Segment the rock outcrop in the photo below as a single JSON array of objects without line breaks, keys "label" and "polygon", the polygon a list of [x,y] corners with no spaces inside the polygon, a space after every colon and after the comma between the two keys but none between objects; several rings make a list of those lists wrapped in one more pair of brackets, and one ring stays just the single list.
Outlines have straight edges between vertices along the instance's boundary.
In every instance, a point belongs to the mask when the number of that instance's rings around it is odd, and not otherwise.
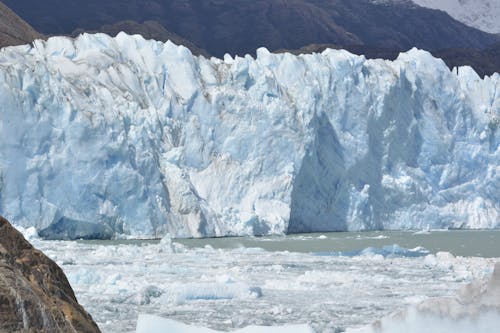
[{"label": "rock outcrop", "polygon": [[28,24],[2,3],[0,1],[0,48],[2,47],[18,45],[30,43],[34,40],[42,38],[43,36],[37,32]]},{"label": "rock outcrop", "polygon": [[99,332],[100,330],[87,312],[79,305],[72,289],[65,275],[60,267],[25,240],[21,233],[12,227],[6,219],[0,217],[0,332]]}]

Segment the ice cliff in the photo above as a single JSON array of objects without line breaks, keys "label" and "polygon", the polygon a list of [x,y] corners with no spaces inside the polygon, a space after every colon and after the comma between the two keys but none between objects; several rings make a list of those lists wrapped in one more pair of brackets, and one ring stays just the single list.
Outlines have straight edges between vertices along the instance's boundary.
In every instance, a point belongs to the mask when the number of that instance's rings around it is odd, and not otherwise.
[{"label": "ice cliff", "polygon": [[370,60],[342,51],[329,50],[311,55],[272,54],[259,48],[256,58],[227,56],[223,59],[193,57],[186,47],[152,41],[121,33],[115,39],[102,34],[83,35],[76,39],[56,37],[27,46],[5,48],[0,51],[0,213],[18,224],[45,229],[57,237],[120,234],[136,236],[159,236],[167,233],[180,237],[189,237],[343,230],[419,228],[494,228],[500,226],[500,74],[480,79],[471,68],[463,67],[451,72],[441,60],[433,58],[429,53],[414,49],[400,55],[396,61]]}]

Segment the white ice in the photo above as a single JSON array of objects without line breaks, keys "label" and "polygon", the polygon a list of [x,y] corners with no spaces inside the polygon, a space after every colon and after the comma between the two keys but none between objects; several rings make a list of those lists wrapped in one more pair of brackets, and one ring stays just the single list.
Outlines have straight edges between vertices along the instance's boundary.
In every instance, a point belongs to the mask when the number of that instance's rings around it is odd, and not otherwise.
[{"label": "white ice", "polygon": [[449,253],[426,254],[422,249],[415,249],[411,253],[419,252],[421,256],[409,256],[401,248],[394,246],[385,251],[371,249],[347,256],[327,255],[287,252],[269,252],[257,248],[215,249],[208,246],[204,248],[189,248],[166,239],[161,242],[136,241],[104,245],[94,242],[45,241],[32,237],[34,245],[52,258],[64,269],[80,303],[90,312],[104,333],[134,332],[140,313],[158,316],[181,323],[218,330],[232,331],[249,326],[271,326],[308,325],[318,333],[363,327],[381,318],[432,297],[453,296],[465,283],[490,276],[496,259],[456,257]]},{"label": "white ice", "polygon": [[400,55],[396,61],[370,60],[336,49],[308,55],[274,54],[259,48],[256,60],[248,56],[222,59],[195,57],[186,48],[169,43],[161,43],[121,33],[115,39],[102,34],[85,34],[75,39],[56,37],[30,45],[0,49],[0,214],[25,227],[34,226],[39,230],[51,226],[52,233],[67,232],[77,238],[95,234],[160,237],[168,233],[177,237],[193,237],[339,230],[452,228],[494,228],[500,226],[500,74],[480,79],[469,66],[450,71],[443,62],[416,48]]},{"label": "white ice", "polygon": [[[188,325],[168,319],[150,315],[140,315],[138,321],[136,333],[213,333],[222,332],[206,328]],[[285,326],[250,326],[240,329],[232,331],[230,332],[239,333],[315,333],[308,325],[287,325]]]},{"label": "white ice", "polygon": [[497,263],[492,276],[488,279],[475,281],[461,288],[457,296],[452,297],[428,299],[405,310],[394,314],[383,319],[368,327],[357,329],[347,330],[347,333],[398,333],[402,332],[413,333],[427,332],[454,333],[489,332],[497,332],[500,327],[500,263]]}]

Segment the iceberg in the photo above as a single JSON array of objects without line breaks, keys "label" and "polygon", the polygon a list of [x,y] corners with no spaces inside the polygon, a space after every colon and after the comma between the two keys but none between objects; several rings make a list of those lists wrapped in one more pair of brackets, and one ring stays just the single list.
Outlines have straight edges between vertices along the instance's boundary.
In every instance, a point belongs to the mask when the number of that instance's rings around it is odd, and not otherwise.
[{"label": "iceberg", "polygon": [[192,237],[277,234],[301,232],[388,229],[497,228],[500,222],[500,74],[481,79],[469,66],[449,70],[444,62],[417,48],[401,54],[395,61],[369,60],[338,49],[310,55],[273,54],[261,47],[256,58],[225,55],[224,59],[196,57],[185,47],[143,39],[122,33],[113,38],[103,34],[83,34],[77,38],[55,37],[28,45],[4,48],[0,52],[0,214],[25,228],[34,226],[45,238],[106,237],[123,234],[132,237]]}]

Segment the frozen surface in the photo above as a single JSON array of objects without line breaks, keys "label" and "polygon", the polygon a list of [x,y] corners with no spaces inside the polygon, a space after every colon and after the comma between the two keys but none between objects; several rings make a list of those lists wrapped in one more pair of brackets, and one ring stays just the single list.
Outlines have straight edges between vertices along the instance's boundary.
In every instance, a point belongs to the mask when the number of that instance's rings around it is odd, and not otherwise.
[{"label": "frozen surface", "polygon": [[451,16],[457,20],[468,25],[487,32],[499,34],[500,32],[500,1],[496,0],[413,0],[413,2],[421,6],[446,11]]},{"label": "frozen surface", "polygon": [[189,248],[166,238],[160,242],[140,241],[112,242],[105,245],[101,242],[42,241],[32,236],[32,242],[62,266],[80,302],[90,313],[104,332],[135,332],[139,314],[150,314],[183,323],[218,330],[230,331],[253,325],[270,326],[308,324],[318,333],[359,328],[428,298],[454,295],[459,288],[468,282],[490,276],[496,259],[456,257],[446,252],[408,257],[402,249],[396,251],[368,250],[354,256],[322,255],[281,251],[271,252],[257,248],[215,249],[209,246],[202,248]]},{"label": "frozen surface", "polygon": [[[222,331],[217,331],[206,328],[189,325],[156,316],[148,315],[140,315],[138,321],[136,333],[216,333]],[[250,326],[231,332],[238,333],[315,333],[308,325],[288,325],[286,326]]]},{"label": "frozen surface", "polygon": [[380,256],[385,258],[406,257],[422,257],[428,255],[429,251],[425,248],[419,247],[411,249],[403,248],[396,244],[385,246],[380,248],[370,247],[360,250],[350,251],[328,252],[319,252],[315,254],[318,255],[343,256],[348,257],[363,256],[367,256],[371,255]]},{"label": "frozen surface", "polygon": [[455,297],[429,299],[411,307],[404,311],[385,318],[369,327],[359,329],[347,330],[348,333],[398,333],[402,332],[415,333],[427,331],[431,328],[434,332],[446,333],[497,332],[500,326],[500,263],[496,263],[494,274],[487,280],[477,280],[463,287]]},{"label": "frozen surface", "polygon": [[17,224],[44,229],[43,236],[53,238],[110,237],[114,235],[196,237],[322,231],[413,228],[497,228],[500,223],[500,74],[480,79],[472,69],[463,67],[451,72],[442,61],[423,51],[412,49],[394,61],[370,60],[342,51],[330,50],[310,55],[272,54],[260,48],[256,57],[209,59],[194,57],[186,48],[121,34],[114,38],[101,34],[85,34],[76,39],[56,37],[29,45],[0,50],[0,213]]}]

